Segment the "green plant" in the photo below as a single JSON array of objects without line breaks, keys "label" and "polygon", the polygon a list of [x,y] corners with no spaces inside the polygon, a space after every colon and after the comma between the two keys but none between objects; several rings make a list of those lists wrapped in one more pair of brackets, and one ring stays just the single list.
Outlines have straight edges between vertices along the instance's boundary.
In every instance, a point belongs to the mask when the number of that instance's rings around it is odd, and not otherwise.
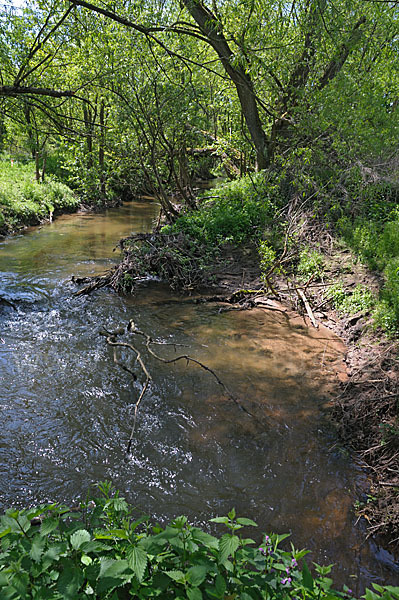
[{"label": "green plant", "polygon": [[276,261],[276,252],[267,241],[263,241],[259,244],[258,251],[260,259],[261,279],[265,282],[267,273]]},{"label": "green plant", "polygon": [[393,337],[397,333],[398,327],[398,323],[394,308],[391,306],[387,300],[380,300],[376,305],[374,310],[372,314],[375,327],[379,327],[386,332],[389,337]]},{"label": "green plant", "polygon": [[308,278],[313,275],[316,279],[320,277],[324,270],[324,260],[322,255],[317,251],[311,249],[308,245],[300,252],[299,259],[299,263],[297,269],[298,273],[304,278]]},{"label": "green plant", "polygon": [[[283,549],[279,546],[289,536],[273,534],[265,536],[260,548],[253,540],[242,535],[243,528],[257,526],[251,519],[238,517],[233,509],[227,516],[211,519],[211,524],[224,526],[228,531],[220,536],[214,536],[200,528],[189,524],[186,517],[180,516],[164,527],[152,526],[146,516],[134,517],[133,511],[109,482],[101,482],[98,486],[101,497],[83,502],[77,512],[55,504],[46,504],[27,510],[8,510],[0,522],[0,595],[3,600],[31,599],[36,600],[114,600],[159,598],[163,600],[191,600],[236,598],[242,600],[287,600],[291,598],[330,600],[346,598],[351,594],[347,587],[341,592],[333,590],[330,577],[331,565],[323,567],[315,564],[315,576],[303,560],[307,550]],[[371,593],[370,600],[399,598],[399,588],[380,587],[379,594]]]},{"label": "green plant", "polygon": [[50,176],[42,183],[36,182],[34,176],[34,164],[31,160],[27,163],[15,163],[12,167],[9,161],[0,160],[0,208],[1,212],[0,225],[2,232],[7,232],[20,225],[36,224],[50,217],[54,212],[76,210],[80,202],[77,196],[71,191],[69,187]]},{"label": "green plant", "polygon": [[359,284],[356,286],[352,292],[346,291],[341,283],[337,283],[330,287],[327,292],[327,297],[331,299],[335,308],[340,311],[350,315],[362,311],[369,311],[375,304],[375,298],[371,291]]},{"label": "green plant", "polygon": [[204,196],[197,210],[181,215],[172,226],[166,226],[162,229],[162,233],[175,233],[182,232],[197,240],[209,245],[231,242],[235,244],[241,244],[247,241],[259,238],[267,224],[271,224],[277,200],[277,187],[265,181],[263,174],[242,178],[217,188],[217,198]]}]

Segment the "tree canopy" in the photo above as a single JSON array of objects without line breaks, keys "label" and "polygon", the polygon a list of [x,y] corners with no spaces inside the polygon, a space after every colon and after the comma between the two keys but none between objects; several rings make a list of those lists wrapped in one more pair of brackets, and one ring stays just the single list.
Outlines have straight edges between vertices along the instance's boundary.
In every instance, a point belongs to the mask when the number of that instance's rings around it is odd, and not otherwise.
[{"label": "tree canopy", "polygon": [[398,125],[398,3],[357,0],[231,0],[227,2],[196,0],[156,0],[143,3],[128,1],[88,2],[84,0],[54,0],[50,3],[39,0],[18,11],[4,10],[0,21],[1,113],[10,140],[27,139],[33,154],[50,145],[61,150],[69,162],[69,173],[85,172],[85,192],[106,194],[108,185],[132,171],[157,193],[166,211],[172,211],[164,186],[172,181],[191,203],[187,186],[194,155],[197,163],[212,155],[221,158],[230,177],[251,168],[268,169],[281,155],[316,146],[347,161],[348,153],[376,157],[395,148]]}]

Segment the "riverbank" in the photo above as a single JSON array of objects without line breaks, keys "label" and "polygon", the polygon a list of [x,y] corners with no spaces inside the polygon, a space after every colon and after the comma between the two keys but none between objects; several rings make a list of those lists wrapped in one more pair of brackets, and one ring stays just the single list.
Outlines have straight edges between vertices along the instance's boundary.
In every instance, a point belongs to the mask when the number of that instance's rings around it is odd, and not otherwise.
[{"label": "riverbank", "polygon": [[26,163],[16,162],[9,160],[0,160],[0,235],[4,236],[15,232],[31,225],[37,225],[47,221],[51,221],[57,214],[76,211],[80,205],[80,200],[68,186],[51,176],[47,177],[43,181],[37,182],[35,178],[35,166],[33,161]]},{"label": "riverbank", "polygon": [[[123,261],[106,276],[91,280],[77,293],[88,292],[107,284],[124,293],[133,291],[142,274],[146,271],[168,280],[171,285],[191,293],[200,286],[208,286],[204,298],[222,301],[227,305],[222,310],[250,308],[254,306],[268,308],[276,299],[303,314],[309,325],[322,323],[339,335],[346,344],[347,377],[340,376],[341,390],[330,406],[331,415],[341,439],[363,465],[369,479],[369,490],[355,502],[358,517],[364,519],[369,534],[382,535],[386,547],[397,552],[399,547],[399,483],[397,465],[399,434],[397,402],[399,395],[399,381],[397,364],[398,341],[394,319],[390,317],[388,302],[380,299],[386,288],[386,280],[381,272],[370,270],[340,237],[304,214],[299,220],[301,227],[286,263],[281,258],[286,250],[280,249],[279,255],[271,248],[268,257],[260,252],[260,242],[247,240],[242,246],[225,240],[216,253],[210,253],[207,241],[194,243],[187,232],[195,225],[201,224],[201,215],[194,215],[193,223],[185,216],[188,225],[179,232],[168,227],[160,233],[131,236],[120,243],[125,253]],[[237,225],[236,239],[242,235],[243,220],[232,215],[229,222],[231,234],[233,224]],[[252,210],[255,225],[259,214]],[[386,325],[386,333],[381,328],[381,322]]]},{"label": "riverbank", "polygon": [[[346,373],[340,370],[336,374],[339,391],[329,403],[330,416],[344,445],[352,452],[367,474],[368,488],[355,502],[354,507],[359,518],[363,519],[368,535],[378,535],[381,542],[391,552],[398,553],[399,520],[398,479],[397,461],[398,451],[397,400],[399,396],[398,356],[398,342],[395,336],[388,337],[375,323],[373,308],[383,282],[381,275],[368,269],[339,239],[334,239],[327,231],[313,243],[309,231],[304,230],[303,235],[308,241],[307,249],[299,263],[303,267],[281,273],[273,278],[272,289],[268,288],[260,263],[258,247],[253,243],[238,247],[232,244],[225,244],[214,261],[212,269],[206,273],[207,286],[203,292],[202,301],[220,302],[222,311],[262,308],[269,310],[279,310],[280,303],[301,314],[308,327],[325,325],[343,339],[346,345]],[[87,292],[107,284],[117,286],[123,281],[127,288],[120,291],[131,291],[128,287],[138,284],[130,269],[130,256],[138,257],[128,242],[124,261],[113,270],[109,278],[103,277],[90,281],[81,291]],[[193,251],[178,238],[171,241],[165,238],[162,242],[169,246],[161,255],[168,264],[169,273],[180,273],[181,252],[186,248],[193,260]],[[154,234],[136,237],[134,243],[149,242],[155,248],[158,242]],[[185,280],[193,282],[199,281],[199,275],[189,277],[184,273]],[[179,260],[174,262],[177,246],[179,250]]]}]

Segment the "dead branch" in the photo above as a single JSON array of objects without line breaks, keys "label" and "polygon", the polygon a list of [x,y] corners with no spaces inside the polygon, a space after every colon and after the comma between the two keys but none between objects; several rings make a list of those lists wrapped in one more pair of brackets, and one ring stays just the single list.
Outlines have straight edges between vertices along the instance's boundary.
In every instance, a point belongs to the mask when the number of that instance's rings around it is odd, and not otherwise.
[{"label": "dead branch", "polygon": [[317,322],[316,321],[311,308],[308,300],[305,294],[301,289],[297,288],[296,287],[296,291],[299,297],[302,301],[304,305],[309,318],[313,326],[317,329],[319,326]]},{"label": "dead branch", "polygon": [[116,347],[126,348],[134,353],[135,359],[144,375],[144,382],[134,408],[133,423],[126,450],[126,454],[130,453],[136,427],[138,411],[141,403],[153,379],[142,357],[142,353],[136,346],[129,342],[118,341],[118,336],[128,333],[142,337],[145,341],[145,346],[148,354],[157,360],[165,364],[172,364],[184,360],[187,364],[192,363],[211,374],[223,391],[227,398],[231,400],[242,410],[251,417],[256,418],[231,392],[215,372],[209,367],[200,361],[186,354],[175,357],[171,359],[167,359],[157,354],[151,346],[155,344],[162,345],[171,345],[175,347],[181,344],[162,342],[155,340],[150,336],[136,327],[134,321],[130,320],[126,328],[120,328],[112,332],[103,329],[99,334],[106,337],[106,341],[109,346],[113,347],[114,353],[113,357],[114,363],[133,377],[134,381],[138,379],[136,373],[117,358],[115,351]]}]

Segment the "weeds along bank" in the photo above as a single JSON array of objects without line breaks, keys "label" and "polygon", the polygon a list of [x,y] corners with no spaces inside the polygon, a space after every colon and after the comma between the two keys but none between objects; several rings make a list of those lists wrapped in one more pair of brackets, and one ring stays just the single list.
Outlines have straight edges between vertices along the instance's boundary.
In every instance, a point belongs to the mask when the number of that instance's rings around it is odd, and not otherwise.
[{"label": "weeds along bank", "polygon": [[33,160],[26,163],[16,162],[3,158],[0,162],[0,235],[5,235],[28,225],[35,225],[52,218],[54,214],[62,212],[70,212],[76,210],[81,202],[68,186],[61,182],[51,175],[45,178],[43,182],[37,182],[35,176],[35,165]]},{"label": "weeds along bank", "polygon": [[[180,516],[164,527],[153,525],[148,517],[137,516],[107,481],[98,484],[100,497],[82,502],[79,508],[72,511],[65,507],[52,504],[21,511],[10,510],[0,518],[0,595],[3,600],[33,599],[74,600],[86,598],[115,600],[155,598],[177,600],[195,600],[236,598],[242,600],[286,600],[296,598],[304,600],[330,600],[354,598],[353,591],[344,585],[342,591],[334,590],[333,580],[329,576],[333,566],[312,565],[313,575],[306,562],[307,550],[297,550],[286,542],[287,535],[266,534],[260,546],[247,535],[257,537],[254,521],[236,515],[234,509],[226,516],[211,519],[212,530],[218,530],[215,535],[189,524],[186,517]],[[399,587],[373,585],[374,590],[366,590],[364,600],[399,599]]]}]

